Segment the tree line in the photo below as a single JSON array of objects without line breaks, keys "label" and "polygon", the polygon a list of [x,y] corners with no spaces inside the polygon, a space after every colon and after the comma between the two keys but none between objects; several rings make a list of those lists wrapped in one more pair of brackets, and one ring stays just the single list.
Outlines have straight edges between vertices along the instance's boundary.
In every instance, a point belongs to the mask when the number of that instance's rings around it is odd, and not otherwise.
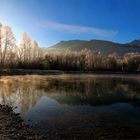
[{"label": "tree line", "polygon": [[44,51],[38,44],[36,41],[32,40],[30,36],[26,33],[23,33],[22,39],[21,43],[17,45],[15,36],[10,26],[5,26],[0,23],[0,68],[3,69],[37,69],[54,70],[75,71],[140,71],[140,54],[139,52],[135,53],[127,53],[122,57],[119,56],[115,53],[114,53],[107,55],[102,54],[99,52],[85,49],[78,52],[74,51],[67,50],[63,52]]},{"label": "tree line", "polygon": [[75,71],[140,71],[140,53],[126,53],[123,57],[119,57],[116,53],[113,53],[108,55],[104,55],[99,52],[94,52],[90,50],[84,49],[79,52],[75,52],[68,50],[64,52],[57,52],[59,53],[53,52],[49,52],[45,55],[45,59],[44,64],[46,68],[50,69],[63,70],[68,71],[66,70]]}]

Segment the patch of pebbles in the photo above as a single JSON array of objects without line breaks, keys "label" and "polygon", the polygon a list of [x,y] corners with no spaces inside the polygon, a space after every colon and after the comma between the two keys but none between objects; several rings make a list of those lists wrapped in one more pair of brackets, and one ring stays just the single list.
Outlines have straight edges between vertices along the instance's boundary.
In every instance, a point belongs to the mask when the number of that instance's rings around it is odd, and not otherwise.
[{"label": "patch of pebbles", "polygon": [[47,136],[36,134],[33,132],[31,130],[29,126],[25,124],[19,115],[19,114],[14,113],[12,109],[13,108],[6,105],[0,105],[0,140],[47,140],[48,138]]}]

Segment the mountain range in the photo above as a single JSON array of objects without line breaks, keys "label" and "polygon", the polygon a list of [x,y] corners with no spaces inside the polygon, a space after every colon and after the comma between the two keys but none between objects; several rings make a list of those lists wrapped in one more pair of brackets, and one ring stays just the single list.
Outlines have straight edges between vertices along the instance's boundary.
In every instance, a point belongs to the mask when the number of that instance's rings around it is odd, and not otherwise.
[{"label": "mountain range", "polygon": [[104,54],[107,54],[114,53],[114,52],[121,56],[126,53],[135,52],[139,52],[140,54],[140,38],[139,40],[135,40],[129,43],[123,44],[109,41],[101,40],[91,40],[87,41],[83,40],[76,40],[62,41],[48,48],[47,49],[47,50],[56,51],[63,51],[68,50],[75,51],[79,51],[86,48],[87,49],[91,50],[92,51],[99,51]]}]

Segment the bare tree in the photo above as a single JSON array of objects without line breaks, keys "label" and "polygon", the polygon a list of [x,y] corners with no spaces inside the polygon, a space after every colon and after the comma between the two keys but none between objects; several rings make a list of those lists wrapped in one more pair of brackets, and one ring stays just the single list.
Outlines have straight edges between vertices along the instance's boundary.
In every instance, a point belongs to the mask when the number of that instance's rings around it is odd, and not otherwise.
[{"label": "bare tree", "polygon": [[27,33],[23,33],[22,43],[23,53],[23,61],[24,63],[28,62],[28,64],[31,60],[31,41],[32,43],[31,39]]},{"label": "bare tree", "polygon": [[16,43],[16,39],[15,38],[12,30],[9,26],[5,26],[4,28],[3,26],[3,37],[1,43],[1,65],[4,66],[5,64],[6,59],[8,62],[9,58],[8,60],[9,57],[9,54],[12,53],[12,49],[14,48]]},{"label": "bare tree", "polygon": [[33,61],[37,59],[38,59],[39,55],[39,46],[37,42],[35,40],[34,42],[33,40],[32,45],[31,57],[32,61]]},{"label": "bare tree", "polygon": [[0,25],[0,65],[2,60],[1,57],[2,59],[2,28],[3,26],[1,22]]}]

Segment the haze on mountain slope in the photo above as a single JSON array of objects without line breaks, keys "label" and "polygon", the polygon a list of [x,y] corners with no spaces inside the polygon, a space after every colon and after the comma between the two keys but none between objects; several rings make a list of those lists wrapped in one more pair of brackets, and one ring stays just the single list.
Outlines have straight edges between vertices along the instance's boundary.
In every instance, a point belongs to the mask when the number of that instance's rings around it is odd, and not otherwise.
[{"label": "haze on mountain slope", "polygon": [[114,52],[121,56],[122,55],[126,53],[133,52],[140,52],[140,40],[135,40],[131,42],[126,44],[122,44],[114,42],[102,40],[92,40],[88,41],[82,40],[72,40],[68,41],[62,41],[48,48],[47,49],[47,50],[56,51],[64,51],[66,50],[79,51],[86,48],[87,49],[94,51],[99,51],[104,54],[107,54],[114,53]]}]

